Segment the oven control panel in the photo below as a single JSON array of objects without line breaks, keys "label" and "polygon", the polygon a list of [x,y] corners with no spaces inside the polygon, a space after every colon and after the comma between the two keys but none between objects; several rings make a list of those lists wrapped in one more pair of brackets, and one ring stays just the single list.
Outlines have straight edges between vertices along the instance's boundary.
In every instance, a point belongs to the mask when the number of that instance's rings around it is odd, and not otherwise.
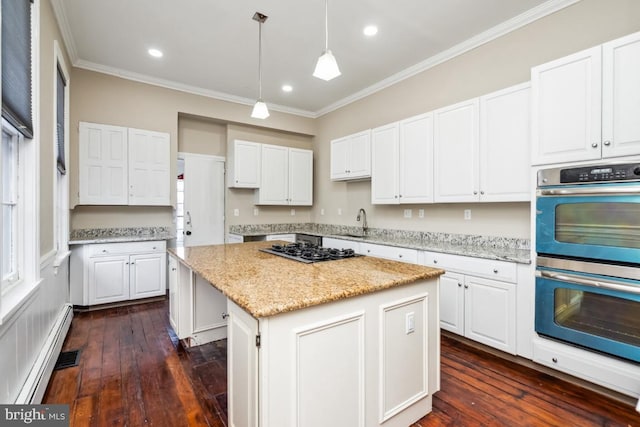
[{"label": "oven control panel", "polygon": [[596,183],[634,181],[640,181],[640,163],[621,163],[619,164],[595,165],[567,168],[556,168],[541,170],[538,173],[538,186],[565,184]]}]

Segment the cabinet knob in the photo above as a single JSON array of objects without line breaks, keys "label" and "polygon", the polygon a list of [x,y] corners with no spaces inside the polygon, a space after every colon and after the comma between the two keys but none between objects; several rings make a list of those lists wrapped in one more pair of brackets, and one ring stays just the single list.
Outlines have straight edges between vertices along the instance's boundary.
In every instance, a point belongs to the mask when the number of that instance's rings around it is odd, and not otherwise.
[{"label": "cabinet knob", "polygon": [[399,254],[399,258],[402,258],[404,256],[401,254]]},{"label": "cabinet knob", "polygon": [[470,287],[468,285],[464,285],[464,288],[467,289]]},{"label": "cabinet knob", "polygon": [[103,253],[107,253],[107,250],[105,249],[102,250]]},{"label": "cabinet knob", "polygon": [[557,363],[558,361],[559,360],[555,357],[553,357],[552,360],[553,363]]},{"label": "cabinet knob", "polygon": [[478,194],[478,191],[474,191],[473,194],[476,195]]},{"label": "cabinet knob", "polygon": [[484,191],[480,191],[480,194],[483,195],[486,193]]},{"label": "cabinet knob", "polygon": [[370,253],[371,252],[369,248],[367,251],[367,253]]},{"label": "cabinet knob", "polygon": [[229,316],[229,314],[225,312],[224,311],[221,315],[222,319],[227,319]]},{"label": "cabinet knob", "polygon": [[611,141],[607,141],[609,140],[603,142],[605,143],[602,143],[606,146],[610,146],[611,145]]},{"label": "cabinet knob", "polygon": [[460,283],[458,283],[458,287],[462,287],[462,284]]},{"label": "cabinet knob", "polygon": [[402,198],[403,197],[400,193],[399,197]]},{"label": "cabinet knob", "polygon": [[176,271],[177,270],[174,266],[172,269],[172,271]]},{"label": "cabinet knob", "polygon": [[438,262],[435,258],[433,261],[433,264],[437,264]]},{"label": "cabinet knob", "polygon": [[493,271],[496,275],[498,273],[498,269],[496,268],[494,268]]},{"label": "cabinet knob", "polygon": [[591,144],[592,148],[596,148],[598,147],[598,143],[593,143]]},{"label": "cabinet knob", "polygon": [[394,195],[394,198],[396,199],[399,197],[396,195]]}]

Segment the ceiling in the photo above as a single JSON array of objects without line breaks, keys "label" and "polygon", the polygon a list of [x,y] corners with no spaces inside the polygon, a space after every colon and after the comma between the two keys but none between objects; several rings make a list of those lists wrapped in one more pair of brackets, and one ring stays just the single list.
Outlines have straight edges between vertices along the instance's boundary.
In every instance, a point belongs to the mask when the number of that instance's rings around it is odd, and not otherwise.
[{"label": "ceiling", "polygon": [[[329,0],[329,46],[338,61],[342,75],[328,82],[312,77],[315,64],[324,47],[324,0],[51,0],[74,66],[222,99],[251,105],[258,96],[258,23],[251,18],[257,11],[269,16],[262,29],[262,95],[270,109],[311,117],[316,117],[369,94],[577,1],[569,0]],[[374,23],[380,31],[373,37],[363,36],[363,27]],[[146,51],[152,47],[162,50],[165,55],[159,59],[149,56]],[[287,94],[281,90],[283,84],[290,84],[294,89]]]}]

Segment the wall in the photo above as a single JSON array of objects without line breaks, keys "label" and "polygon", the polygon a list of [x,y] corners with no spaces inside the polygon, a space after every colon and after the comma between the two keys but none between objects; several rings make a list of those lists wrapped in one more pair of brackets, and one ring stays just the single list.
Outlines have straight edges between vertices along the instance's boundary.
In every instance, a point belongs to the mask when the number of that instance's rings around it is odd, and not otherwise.
[{"label": "wall", "polygon": [[[329,181],[330,150],[329,143],[332,139],[422,113],[529,80],[531,67],[613,39],[640,30],[640,2],[633,0],[584,0],[365,98],[318,118],[318,132],[314,141],[316,168],[316,194],[313,218],[314,222],[356,225],[355,218],[359,208],[366,208],[370,227],[382,227],[530,238],[529,203],[469,204],[446,204],[411,206],[372,206],[370,202],[370,182],[343,183]],[[403,209],[413,208],[413,219],[403,219]],[[463,209],[472,209],[472,218],[469,222],[463,219]],[[417,218],[417,208],[425,208],[425,219]],[[325,215],[320,215],[320,209],[325,209]],[[339,207],[344,214],[338,216]]]},{"label": "wall", "polygon": [[[68,298],[68,266],[65,262],[58,268],[54,267],[55,251],[53,247],[54,223],[53,181],[55,164],[53,127],[54,119],[54,40],[57,40],[64,52],[64,44],[53,14],[49,1],[36,1],[40,8],[39,42],[39,55],[36,59],[39,68],[38,87],[34,92],[35,106],[34,125],[39,133],[38,143],[40,152],[39,210],[40,282],[33,291],[21,304],[14,314],[0,326],[0,403],[13,403],[30,373],[40,368],[36,361],[40,353],[47,350],[44,345],[48,335],[54,332],[54,324],[62,313]],[[71,63],[63,52],[68,68]],[[43,380],[46,386],[48,377]]]},{"label": "wall", "polygon": [[[171,207],[131,207],[125,206],[99,207],[77,206],[78,182],[78,121],[87,121],[167,132],[171,135],[172,158],[177,158],[180,120],[185,125],[181,135],[187,139],[185,147],[193,151],[208,150],[202,141],[203,137],[221,142],[220,129],[210,123],[229,123],[252,130],[245,134],[260,136],[272,135],[271,139],[275,141],[280,132],[309,136],[315,134],[315,123],[312,119],[275,112],[266,120],[251,119],[250,114],[251,106],[237,104],[141,83],[73,67],[72,78],[74,83],[71,99],[71,163],[74,167],[71,172],[70,190],[72,211],[71,218],[71,229],[95,227],[122,227],[151,225],[173,227],[173,211]],[[175,188],[172,188],[171,200],[175,205]],[[241,205],[243,213],[252,209],[247,205]],[[175,176],[175,161],[170,175]]]}]

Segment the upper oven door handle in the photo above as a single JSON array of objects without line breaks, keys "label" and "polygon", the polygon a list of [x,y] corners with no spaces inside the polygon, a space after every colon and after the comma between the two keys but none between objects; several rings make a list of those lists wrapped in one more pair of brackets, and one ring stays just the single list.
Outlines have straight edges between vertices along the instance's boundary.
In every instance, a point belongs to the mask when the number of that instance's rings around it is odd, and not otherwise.
[{"label": "upper oven door handle", "polygon": [[602,280],[595,280],[569,274],[564,274],[547,271],[539,271],[538,272],[540,276],[565,282],[578,284],[591,287],[625,292],[637,294],[640,294],[640,286],[629,285],[617,282]]},{"label": "upper oven door handle", "polygon": [[640,186],[632,185],[634,186],[611,186],[603,187],[605,186],[577,188],[573,187],[571,188],[564,188],[542,189],[538,190],[539,195],[546,196],[561,196],[584,195],[640,195]]}]

